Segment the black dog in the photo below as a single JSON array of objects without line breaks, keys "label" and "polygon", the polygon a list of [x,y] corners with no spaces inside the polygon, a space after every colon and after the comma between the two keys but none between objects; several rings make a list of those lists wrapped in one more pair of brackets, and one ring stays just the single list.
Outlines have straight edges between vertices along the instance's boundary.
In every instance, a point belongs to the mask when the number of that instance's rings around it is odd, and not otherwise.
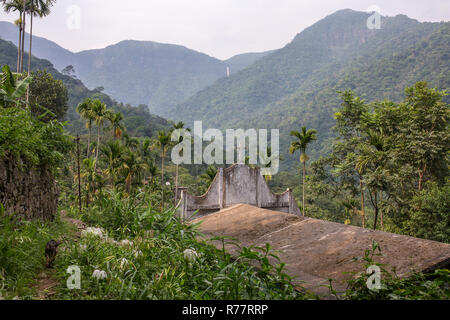
[{"label": "black dog", "polygon": [[60,241],[50,240],[47,244],[45,249],[46,265],[47,268],[51,268],[56,256],[58,247],[62,242]]}]

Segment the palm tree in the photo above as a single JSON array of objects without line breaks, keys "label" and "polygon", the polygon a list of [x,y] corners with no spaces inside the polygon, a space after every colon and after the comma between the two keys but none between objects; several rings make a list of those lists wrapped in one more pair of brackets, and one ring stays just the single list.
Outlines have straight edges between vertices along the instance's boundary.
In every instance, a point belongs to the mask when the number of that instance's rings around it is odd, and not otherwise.
[{"label": "palm tree", "polygon": [[137,138],[131,137],[127,134],[123,134],[124,146],[132,150],[136,150],[137,149],[139,145],[139,141]]},{"label": "palm tree", "polygon": [[30,16],[30,44],[29,48],[28,67],[28,74],[30,74],[31,66],[32,47],[33,25],[33,16],[42,18],[48,16],[50,13],[50,8],[57,0],[28,0],[29,2],[28,7],[27,5],[26,11]]},{"label": "palm tree", "polygon": [[[355,170],[357,174],[359,180],[359,184],[361,208],[359,212],[362,218],[362,227],[366,229],[366,225],[365,202],[365,195],[364,178],[365,170],[364,166],[358,166],[358,161],[359,157],[354,153],[352,152],[346,155],[346,163],[352,168],[351,171]],[[353,173],[347,172],[344,174],[351,176]],[[336,165],[336,169],[340,171],[340,166]],[[359,143],[356,148],[359,150],[361,145]],[[343,169],[346,166],[342,166]]]},{"label": "palm tree", "polygon": [[171,140],[171,134],[164,131],[160,131],[159,130],[158,135],[156,142],[156,146],[160,149],[161,153],[160,155],[161,157],[161,185],[162,193],[161,212],[164,208],[164,160],[166,156]]},{"label": "palm tree", "polygon": [[80,115],[82,118],[86,120],[86,127],[89,131],[88,138],[87,152],[86,156],[89,157],[90,155],[90,143],[91,137],[92,123],[95,119],[95,116],[93,112],[93,101],[89,98],[87,98],[81,103],[77,106],[76,110]]},{"label": "palm tree", "polygon": [[[377,229],[377,222],[380,211],[379,205],[379,201],[383,194],[382,192],[383,186],[383,178],[386,174],[383,170],[383,165],[386,160],[386,154],[385,154],[387,143],[382,129],[375,131],[370,129],[366,132],[368,140],[367,143],[360,146],[361,154],[357,159],[356,166],[357,171],[362,173],[365,169],[369,167],[372,169],[368,179],[369,196],[375,212],[373,229]],[[381,210],[381,227],[383,231],[383,213]],[[380,190],[380,198],[378,193]]]},{"label": "palm tree", "polygon": [[124,128],[121,122],[124,118],[122,114],[119,111],[118,113],[110,112],[108,115],[108,120],[110,121],[110,125],[107,129],[112,129],[114,139],[120,138],[122,135]]},{"label": "palm tree", "polygon": [[23,40],[25,32],[24,31],[25,19],[25,15],[24,8],[27,1],[21,0],[9,0],[7,1],[3,1],[3,8],[5,12],[9,13],[12,11],[18,11],[20,15],[19,19],[16,20],[15,24],[18,25],[19,29],[18,55],[17,66],[17,73],[22,73],[23,55]]},{"label": "palm tree", "polygon": [[150,181],[153,185],[154,178],[157,174],[158,169],[153,159],[149,158],[146,160],[146,164],[148,172],[150,176]]},{"label": "palm tree", "polygon": [[147,138],[145,138],[140,145],[139,152],[140,156],[144,159],[150,156],[151,156],[150,150],[151,144],[152,143],[151,139]]},{"label": "palm tree", "polygon": [[120,161],[121,155],[123,151],[123,147],[118,139],[113,141],[109,141],[101,147],[101,153],[105,156],[107,165],[107,170],[106,168],[105,173],[109,175],[111,179],[111,185],[114,189],[116,181],[115,176],[116,178],[116,172],[120,166]]},{"label": "palm tree", "polygon": [[22,30],[22,14],[20,14],[20,18],[16,20],[15,20],[14,24],[18,27],[19,31],[19,38],[17,54],[17,61],[16,72],[19,73],[20,62],[21,46]]},{"label": "palm tree", "polygon": [[152,140],[148,138],[145,138],[139,146],[140,146],[138,152],[141,158],[145,163],[146,169],[150,176],[150,181],[153,185],[154,178],[157,174],[158,169],[155,163],[154,157],[151,151],[152,145],[151,147],[152,141]]},{"label": "palm tree", "polygon": [[127,150],[127,151],[124,157],[123,169],[125,177],[125,188],[127,193],[129,194],[131,189],[131,185],[134,177],[138,177],[140,181],[141,174],[145,169],[145,165],[140,158],[137,153],[130,151],[132,150]]},{"label": "palm tree", "polygon": [[161,155],[161,185],[163,185],[164,181],[164,162],[169,146],[170,146],[171,138],[170,134],[167,133],[163,131],[159,131],[158,134],[157,141],[156,139],[156,144],[159,148],[161,152],[160,157]]},{"label": "palm tree", "polygon": [[95,159],[96,159],[96,163],[97,165],[98,155],[98,151],[100,147],[100,139],[101,131],[105,121],[107,120],[107,117],[109,113],[109,111],[106,106],[106,104],[102,103],[99,99],[95,99],[93,102],[92,106],[92,110],[94,118],[94,121],[97,126],[97,143]]},{"label": "palm tree", "polygon": [[356,200],[348,197],[340,202],[343,205],[346,219],[344,223],[347,225],[350,225],[352,216],[354,213],[358,213],[358,210],[356,209],[358,204]]},{"label": "palm tree", "polygon": [[303,127],[301,132],[296,131],[292,131],[289,135],[295,137],[299,140],[292,142],[289,150],[290,154],[296,153],[294,151],[300,150],[301,155],[300,156],[300,162],[303,163],[303,168],[302,189],[303,194],[302,199],[302,215],[305,216],[305,183],[306,167],[306,163],[309,158],[306,152],[307,146],[313,141],[317,139],[316,135],[317,131],[314,129],[307,130],[307,127]]},{"label": "palm tree", "polygon": [[[178,194],[178,184],[179,170],[179,166],[177,163],[176,168],[175,187],[175,197],[174,201],[176,202],[176,198]],[[184,129],[185,124],[182,122],[178,122],[177,124],[173,124],[173,130],[179,130]],[[184,136],[180,135],[178,139],[178,143],[182,143],[184,138]],[[189,127],[187,130],[188,131],[190,131]]]},{"label": "palm tree", "polygon": [[101,177],[97,172],[95,168],[96,166],[96,160],[92,158],[87,158],[83,160],[83,168],[81,174],[81,178],[83,178],[86,184],[86,207],[89,207],[90,201],[90,193],[94,194],[95,192],[95,183],[99,181]]}]

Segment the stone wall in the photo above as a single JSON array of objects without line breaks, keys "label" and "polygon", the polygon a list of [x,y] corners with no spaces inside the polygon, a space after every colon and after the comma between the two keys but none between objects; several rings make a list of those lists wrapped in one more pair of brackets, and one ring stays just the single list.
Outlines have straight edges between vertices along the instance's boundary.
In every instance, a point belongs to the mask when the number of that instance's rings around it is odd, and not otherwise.
[{"label": "stone wall", "polygon": [[3,205],[7,214],[13,214],[29,219],[33,219],[52,220],[57,212],[57,205],[59,193],[59,189],[53,176],[47,168],[30,168],[20,160],[10,155],[0,158],[0,201]]}]

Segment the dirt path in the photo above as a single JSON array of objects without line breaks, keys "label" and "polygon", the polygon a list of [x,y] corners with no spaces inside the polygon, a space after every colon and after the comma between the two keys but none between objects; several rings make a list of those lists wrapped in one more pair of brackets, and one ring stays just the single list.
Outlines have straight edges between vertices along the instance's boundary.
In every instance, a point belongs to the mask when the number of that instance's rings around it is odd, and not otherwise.
[{"label": "dirt path", "polygon": [[[55,269],[51,269],[45,268],[38,276],[36,288],[37,293],[36,300],[46,300],[50,299],[56,293],[54,289],[59,283],[54,277]],[[77,231],[72,235],[75,238],[81,238],[81,232],[87,227],[85,223],[79,220],[68,217],[65,211],[60,212],[61,219],[71,225],[75,226]]]},{"label": "dirt path", "polygon": [[75,219],[68,217],[66,212],[64,210],[60,212],[61,218],[63,220],[70,224],[74,225],[78,230],[75,235],[78,238],[82,237],[81,236],[81,231],[87,228],[87,225],[83,222],[80,220]]}]

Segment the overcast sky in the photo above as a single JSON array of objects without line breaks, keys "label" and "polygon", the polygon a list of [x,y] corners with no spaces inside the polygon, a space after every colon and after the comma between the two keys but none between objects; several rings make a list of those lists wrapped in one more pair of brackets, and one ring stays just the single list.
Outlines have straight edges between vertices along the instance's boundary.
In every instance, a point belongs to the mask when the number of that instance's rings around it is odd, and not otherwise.
[{"label": "overcast sky", "polygon": [[[128,39],[139,40],[148,40],[166,43],[179,44],[221,59],[225,59],[239,53],[265,51],[282,47],[292,40],[294,36],[305,28],[337,10],[348,8],[365,12],[370,6],[377,5],[383,15],[393,16],[399,14],[405,14],[420,21],[450,21],[450,0],[444,0],[272,0],[95,0],[57,0],[51,15],[34,23],[34,34],[47,38],[72,51],[100,48]],[[17,17],[17,13],[7,14],[1,11],[0,20],[14,21]]]}]

